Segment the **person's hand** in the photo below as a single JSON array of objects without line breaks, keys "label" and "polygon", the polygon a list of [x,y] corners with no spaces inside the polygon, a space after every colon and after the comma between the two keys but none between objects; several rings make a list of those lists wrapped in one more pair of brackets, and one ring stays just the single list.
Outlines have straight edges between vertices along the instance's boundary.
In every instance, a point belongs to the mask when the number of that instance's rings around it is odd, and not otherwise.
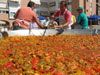
[{"label": "person's hand", "polygon": [[43,25],[42,28],[43,29],[47,29],[48,27]]},{"label": "person's hand", "polygon": [[55,27],[56,28],[63,28],[63,26],[61,25],[57,26],[56,24]]}]

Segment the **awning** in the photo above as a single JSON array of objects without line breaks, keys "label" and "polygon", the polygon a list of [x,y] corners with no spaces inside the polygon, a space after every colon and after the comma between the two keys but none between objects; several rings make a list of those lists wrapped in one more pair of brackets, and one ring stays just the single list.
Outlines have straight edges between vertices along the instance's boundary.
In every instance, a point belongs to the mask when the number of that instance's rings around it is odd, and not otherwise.
[{"label": "awning", "polygon": [[22,1],[20,0],[8,0],[12,2],[16,2],[20,3]]},{"label": "awning", "polygon": [[11,1],[15,1],[19,2],[21,0],[9,0]]},{"label": "awning", "polygon": [[0,11],[8,11],[8,8],[0,8]]},{"label": "awning", "polygon": [[88,19],[94,21],[100,20],[100,16],[94,15],[90,16],[89,15]]},{"label": "awning", "polygon": [[41,5],[41,4],[40,0],[30,0],[36,4]]}]

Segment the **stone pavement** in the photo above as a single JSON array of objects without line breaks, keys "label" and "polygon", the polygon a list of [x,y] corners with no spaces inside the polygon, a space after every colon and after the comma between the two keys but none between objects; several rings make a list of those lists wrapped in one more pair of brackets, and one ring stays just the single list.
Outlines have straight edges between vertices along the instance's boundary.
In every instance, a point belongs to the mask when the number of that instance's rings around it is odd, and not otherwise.
[{"label": "stone pavement", "polygon": [[92,25],[91,28],[94,29],[100,29],[100,25]]}]

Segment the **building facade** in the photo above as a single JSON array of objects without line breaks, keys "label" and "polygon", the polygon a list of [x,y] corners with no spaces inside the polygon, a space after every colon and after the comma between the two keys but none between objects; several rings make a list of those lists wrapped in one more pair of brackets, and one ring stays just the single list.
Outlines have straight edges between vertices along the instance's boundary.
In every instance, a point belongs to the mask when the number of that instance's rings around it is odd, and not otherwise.
[{"label": "building facade", "polygon": [[97,15],[99,15],[100,17],[100,0],[96,0],[97,4],[96,5],[97,9],[96,10]]},{"label": "building facade", "polygon": [[[74,15],[77,15],[77,11],[76,12],[77,9],[80,6],[84,7],[84,11],[88,16],[96,14],[96,0],[71,0],[72,1],[72,3],[70,3],[72,5],[72,12]],[[67,0],[68,1],[68,0]],[[69,1],[70,1],[70,0]]]},{"label": "building facade", "polygon": [[[78,7],[80,6],[84,7],[84,11],[88,16],[92,15],[96,15],[96,0],[63,0],[66,1],[67,3],[67,7],[72,13],[73,14],[76,16],[78,15],[77,10]],[[49,14],[51,12],[55,12],[55,9],[56,11],[59,7],[59,5],[60,1],[63,1],[61,0],[46,0],[46,1],[45,0],[41,0],[42,3],[44,1],[45,2],[48,2],[46,3],[50,6],[46,7],[48,8],[43,11],[49,11]],[[40,10],[43,9],[42,7]],[[100,1],[100,0],[97,0],[99,1]]]}]

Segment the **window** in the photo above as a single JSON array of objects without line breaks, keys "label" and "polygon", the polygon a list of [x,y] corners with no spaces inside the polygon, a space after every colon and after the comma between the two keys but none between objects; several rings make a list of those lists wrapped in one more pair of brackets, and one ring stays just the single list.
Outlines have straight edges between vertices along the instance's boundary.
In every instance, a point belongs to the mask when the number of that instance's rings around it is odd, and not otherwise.
[{"label": "window", "polygon": [[56,2],[53,2],[49,3],[49,6],[51,7],[56,6]]},{"label": "window", "polygon": [[7,8],[7,0],[0,0],[0,8]]},{"label": "window", "polygon": [[3,14],[8,14],[8,10],[6,9],[0,9],[0,13],[2,14],[5,13]]},{"label": "window", "polygon": [[48,3],[46,2],[41,2],[41,7],[48,7]]},{"label": "window", "polygon": [[17,11],[20,7],[20,1],[22,0],[10,0],[9,3],[9,19],[14,19],[14,16]]},{"label": "window", "polygon": [[0,13],[7,13],[8,9],[8,7],[7,9],[8,5],[7,0],[0,0]]}]

